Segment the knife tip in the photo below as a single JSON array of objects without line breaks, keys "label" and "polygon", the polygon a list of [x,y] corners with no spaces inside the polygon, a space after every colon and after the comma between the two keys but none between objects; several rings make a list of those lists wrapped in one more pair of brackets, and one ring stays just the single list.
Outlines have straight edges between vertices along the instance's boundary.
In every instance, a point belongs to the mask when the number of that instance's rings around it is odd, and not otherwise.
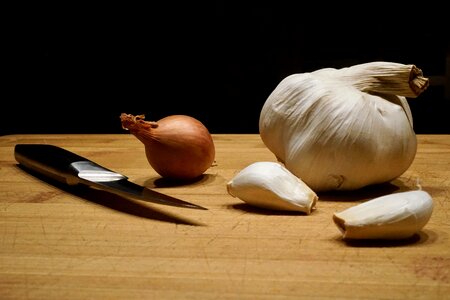
[{"label": "knife tip", "polygon": [[204,210],[208,210],[207,208],[194,204],[190,203],[192,204],[186,205],[186,207],[197,209]]}]

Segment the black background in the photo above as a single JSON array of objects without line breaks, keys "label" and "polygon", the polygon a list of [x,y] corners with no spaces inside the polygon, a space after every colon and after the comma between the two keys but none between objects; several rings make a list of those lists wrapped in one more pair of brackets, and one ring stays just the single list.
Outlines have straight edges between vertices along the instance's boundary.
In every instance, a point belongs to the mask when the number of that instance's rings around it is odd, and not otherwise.
[{"label": "black background", "polygon": [[[145,114],[147,120],[156,120],[171,114],[188,114],[201,120],[212,133],[257,133],[260,109],[270,93],[283,78],[290,74],[312,71],[324,67],[343,67],[376,60],[383,60],[415,65],[422,69],[425,76],[445,76],[450,33],[445,17],[445,7],[433,5],[396,10],[380,3],[374,8],[368,4],[364,7],[321,4],[294,2],[244,2],[240,4],[227,1],[209,1],[206,5],[168,2],[142,6],[66,4],[59,6],[22,6],[11,11],[12,17],[6,27],[6,38],[3,43],[5,70],[3,112],[0,124],[0,134],[33,133],[122,133],[119,117],[120,113]],[[413,114],[416,133],[450,133],[449,108],[450,99],[446,98],[444,87],[432,84],[420,97],[409,101]]]}]

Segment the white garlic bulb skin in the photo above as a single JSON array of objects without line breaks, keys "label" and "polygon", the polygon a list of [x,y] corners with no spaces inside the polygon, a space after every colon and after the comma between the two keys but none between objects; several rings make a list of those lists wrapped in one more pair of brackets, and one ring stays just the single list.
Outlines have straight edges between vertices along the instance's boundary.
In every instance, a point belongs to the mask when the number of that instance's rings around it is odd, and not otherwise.
[{"label": "white garlic bulb skin", "polygon": [[294,211],[303,212],[310,215],[319,197],[307,185],[279,163],[263,161],[253,163],[243,169],[234,176],[227,184],[227,190],[230,195],[238,198],[251,205],[267,209],[275,210]]},{"label": "white garlic bulb skin", "polygon": [[373,199],[349,208],[333,215],[333,220],[338,228],[342,233],[344,239],[399,239],[408,238],[419,232],[428,222],[433,212],[433,203],[431,195],[424,191],[420,190],[416,190],[391,194]]},{"label": "white garlic bulb skin", "polygon": [[[354,190],[365,186],[389,181],[403,174],[413,162],[417,149],[417,142],[414,130],[411,112],[405,97],[392,94],[398,90],[390,90],[384,94],[379,92],[382,81],[376,79],[376,71],[381,67],[377,64],[367,64],[368,74],[360,74],[364,68],[358,66],[358,72],[352,73],[350,68],[340,70],[332,69],[323,69],[310,73],[293,74],[283,79],[269,96],[261,111],[259,125],[260,136],[265,144],[286,167],[316,192],[335,190]],[[385,63],[380,66],[393,69],[399,68],[409,70],[403,65]],[[405,92],[409,97],[415,95]],[[391,88],[396,85],[387,85]]]}]

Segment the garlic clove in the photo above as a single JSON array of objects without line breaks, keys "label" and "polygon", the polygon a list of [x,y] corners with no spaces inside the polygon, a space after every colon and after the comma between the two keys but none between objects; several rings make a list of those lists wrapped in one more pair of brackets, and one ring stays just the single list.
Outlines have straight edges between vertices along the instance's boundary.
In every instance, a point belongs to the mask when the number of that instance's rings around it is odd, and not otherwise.
[{"label": "garlic clove", "polygon": [[344,239],[398,239],[411,237],[422,229],[426,225],[430,218],[433,210],[433,203],[432,198],[427,192],[420,190],[411,191],[396,193],[376,198],[352,207],[340,212],[334,213],[333,220],[338,228],[342,233]]},{"label": "garlic clove", "polygon": [[289,171],[281,164],[274,162],[256,162],[243,169],[231,180],[227,184],[227,190],[230,195],[238,198],[251,205],[267,209],[291,211],[298,211],[310,214],[318,199],[316,193],[312,190],[301,180]]}]

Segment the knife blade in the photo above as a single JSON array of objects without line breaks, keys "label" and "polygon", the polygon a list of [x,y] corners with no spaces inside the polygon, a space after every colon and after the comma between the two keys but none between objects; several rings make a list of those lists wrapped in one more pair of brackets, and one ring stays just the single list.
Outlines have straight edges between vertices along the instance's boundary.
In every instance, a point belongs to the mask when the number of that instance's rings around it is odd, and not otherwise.
[{"label": "knife blade", "polygon": [[126,198],[131,198],[166,205],[188,208],[208,210],[207,208],[164,194],[134,183],[128,180],[128,177],[104,167],[86,158],[58,146],[49,144],[16,144],[14,150],[15,160],[25,167],[52,178],[58,181],[72,186],[80,184],[107,191]]}]

